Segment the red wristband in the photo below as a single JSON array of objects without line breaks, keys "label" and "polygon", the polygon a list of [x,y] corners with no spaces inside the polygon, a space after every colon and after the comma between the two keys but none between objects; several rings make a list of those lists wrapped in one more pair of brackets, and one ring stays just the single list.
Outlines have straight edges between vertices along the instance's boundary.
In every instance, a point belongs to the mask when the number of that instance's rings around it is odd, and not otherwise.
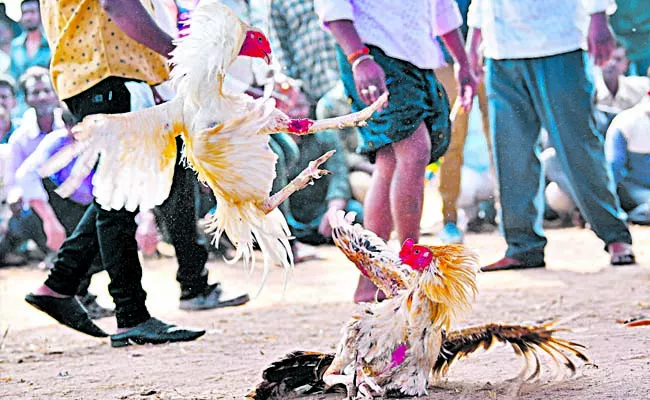
[{"label": "red wristband", "polygon": [[369,54],[369,49],[365,46],[359,50],[353,52],[349,55],[347,57],[348,62],[351,64],[360,56]]}]

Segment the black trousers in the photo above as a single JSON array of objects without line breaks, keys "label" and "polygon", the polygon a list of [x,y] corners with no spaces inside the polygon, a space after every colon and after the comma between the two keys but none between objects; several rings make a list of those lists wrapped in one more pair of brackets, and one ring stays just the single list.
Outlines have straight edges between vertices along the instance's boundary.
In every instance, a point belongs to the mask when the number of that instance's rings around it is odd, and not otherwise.
[{"label": "black trousers", "polygon": [[[54,265],[45,284],[53,290],[66,295],[74,295],[80,283],[87,273],[95,256],[99,252],[104,267],[108,273],[111,281],[108,288],[115,304],[117,322],[118,328],[131,327],[151,318],[145,305],[146,293],[141,285],[142,271],[137,252],[135,213],[124,210],[105,210],[94,201],[88,208],[73,233],[64,243],[58,253]],[[106,79],[89,89],[75,96],[65,100],[70,110],[79,120],[88,115],[100,113],[122,113],[130,111],[130,94],[125,85],[125,79],[111,77]]]},{"label": "black trousers", "polygon": [[169,197],[155,211],[156,215],[163,223],[175,249],[178,266],[176,278],[180,285],[181,291],[181,299],[192,298],[202,293],[208,285],[208,272],[205,268],[205,264],[208,258],[208,253],[205,241],[198,235],[197,228],[196,192],[197,186],[197,180],[193,171],[180,164],[181,149],[183,144],[181,138],[177,136],[177,160],[174,172],[173,181]]}]

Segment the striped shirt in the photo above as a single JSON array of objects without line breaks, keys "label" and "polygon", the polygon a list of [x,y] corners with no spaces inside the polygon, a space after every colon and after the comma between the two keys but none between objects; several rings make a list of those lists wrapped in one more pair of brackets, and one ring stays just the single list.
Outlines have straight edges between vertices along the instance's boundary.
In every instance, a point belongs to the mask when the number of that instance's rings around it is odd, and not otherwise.
[{"label": "striped shirt", "polygon": [[295,79],[303,81],[303,90],[311,102],[315,103],[338,82],[339,72],[335,49],[335,41],[329,33],[321,29],[318,17],[314,10],[314,0],[272,0],[270,15],[270,41],[273,47],[274,58],[279,61],[283,73]]}]

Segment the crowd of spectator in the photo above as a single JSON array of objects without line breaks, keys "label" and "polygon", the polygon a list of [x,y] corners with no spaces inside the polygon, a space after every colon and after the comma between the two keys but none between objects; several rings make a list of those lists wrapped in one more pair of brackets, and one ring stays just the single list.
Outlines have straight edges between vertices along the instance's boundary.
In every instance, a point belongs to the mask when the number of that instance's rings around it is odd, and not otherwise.
[{"label": "crowd of spectator", "polygon": [[[462,243],[465,224],[459,223],[459,207],[468,229],[479,229],[472,221],[506,222],[506,239],[523,229],[524,219],[531,221],[531,238],[521,238],[520,249],[507,254],[532,267],[543,264],[542,259],[526,259],[524,246],[543,246],[535,213],[543,215],[548,227],[559,220],[561,225],[592,225],[604,217],[588,210],[589,199],[574,172],[577,165],[567,164],[565,135],[558,102],[540,87],[540,98],[532,99],[527,110],[533,123],[529,143],[532,176],[522,174],[522,149],[513,149],[522,134],[508,114],[488,106],[486,87],[503,98],[518,76],[521,58],[548,59],[562,45],[538,41],[520,49],[517,38],[494,39],[499,35],[484,36],[480,51],[488,60],[486,85],[474,59],[469,58],[479,81],[477,95],[483,124],[468,107],[456,109],[449,127],[447,115],[457,99],[458,85],[452,66],[458,49],[449,48],[450,19],[458,20],[460,31],[471,49],[470,27],[476,32],[504,29],[489,18],[485,10],[508,1],[456,1],[458,8],[439,12],[438,32],[444,40],[420,44],[438,57],[433,65],[426,64],[421,75],[444,104],[442,118],[435,113],[424,118],[428,124],[431,146],[422,162],[441,164],[439,179],[444,224],[439,237],[443,243]],[[22,0],[20,21],[11,20],[0,2],[0,199],[0,266],[22,265],[35,262],[48,269],[53,254],[77,225],[92,198],[90,180],[69,199],[62,199],[53,191],[65,177],[55,176],[42,179],[37,174],[38,165],[67,140],[67,129],[76,122],[55,93],[48,72],[51,54],[44,32],[38,0]],[[618,2],[602,1],[591,13],[608,13],[617,42],[609,60],[583,62],[582,51],[561,60],[582,71],[595,90],[592,103],[576,109],[582,122],[593,121],[595,136],[587,154],[606,161],[607,173],[593,175],[594,187],[616,187],[607,213],[617,214],[616,207],[622,206],[621,218],[632,223],[650,224],[650,61],[650,10],[642,0]],[[278,106],[293,117],[323,118],[347,114],[363,100],[354,96],[355,85],[343,52],[349,43],[342,39],[337,22],[347,11],[313,0],[223,0],[240,18],[269,32],[276,62],[270,66],[242,56],[232,65],[226,85],[227,89],[261,97],[265,85],[272,85]],[[295,238],[291,244],[297,263],[318,256],[313,246],[332,241],[328,216],[339,210],[356,211],[359,223],[370,213],[371,225],[387,226],[386,239],[394,226],[403,235],[414,236],[413,229],[376,222],[379,208],[376,198],[368,198],[369,190],[376,196],[379,184],[372,179],[387,172],[387,182],[393,180],[386,152],[370,133],[348,129],[301,137],[276,134],[270,144],[279,157],[275,188],[281,188],[318,155],[335,148],[337,153],[323,166],[334,173],[293,196],[281,207]],[[165,221],[164,210],[155,210],[153,215],[140,215],[139,243],[144,253],[165,253],[159,242],[174,242],[174,220]],[[182,36],[197,0],[153,0],[157,24]],[[521,198],[522,187],[512,187],[516,181],[536,189],[535,165],[540,159],[544,204],[534,211]],[[395,36],[384,40],[392,52],[388,58],[379,42],[366,55],[381,64],[384,69],[397,65],[392,57],[407,49]],[[194,181],[190,189],[196,196],[193,224],[210,212],[215,200]],[[511,24],[539,24],[531,19],[536,11],[520,6],[510,9]],[[417,92],[399,92],[406,86],[393,84],[387,83],[394,105],[403,97],[413,102]],[[560,85],[574,81],[573,71],[551,75]],[[483,156],[483,165],[476,166],[478,157],[462,160],[469,148]],[[365,1],[357,1],[356,12],[374,13]],[[418,63],[425,54],[406,54],[407,62]],[[210,250],[227,256],[227,243]],[[401,202],[412,195],[415,203],[418,190],[402,193]],[[487,140],[476,146],[481,137],[470,133],[481,129]],[[369,35],[375,27],[360,27],[360,36]],[[531,85],[541,85],[538,79],[525,74]],[[399,170],[403,163],[399,158],[390,165]],[[405,176],[422,168],[403,169]],[[539,130],[542,148],[535,147]],[[403,218],[420,219],[421,212]],[[84,297],[87,288],[81,288],[78,296]],[[501,219],[484,215],[495,215],[499,208]],[[538,74],[552,74],[551,68]],[[406,126],[405,135],[413,130]]]}]

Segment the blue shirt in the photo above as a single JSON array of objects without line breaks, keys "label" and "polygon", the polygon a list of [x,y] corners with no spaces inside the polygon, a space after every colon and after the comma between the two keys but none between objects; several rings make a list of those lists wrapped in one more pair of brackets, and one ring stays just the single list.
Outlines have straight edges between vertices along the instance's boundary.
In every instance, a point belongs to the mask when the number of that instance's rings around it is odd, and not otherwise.
[{"label": "blue shirt", "polygon": [[41,32],[41,43],[36,53],[31,57],[27,54],[27,50],[25,45],[27,38],[27,33],[23,33],[12,41],[10,54],[11,60],[10,73],[17,81],[23,73],[30,67],[35,66],[41,66],[49,69],[51,54],[50,49],[47,41],[45,35]]}]

